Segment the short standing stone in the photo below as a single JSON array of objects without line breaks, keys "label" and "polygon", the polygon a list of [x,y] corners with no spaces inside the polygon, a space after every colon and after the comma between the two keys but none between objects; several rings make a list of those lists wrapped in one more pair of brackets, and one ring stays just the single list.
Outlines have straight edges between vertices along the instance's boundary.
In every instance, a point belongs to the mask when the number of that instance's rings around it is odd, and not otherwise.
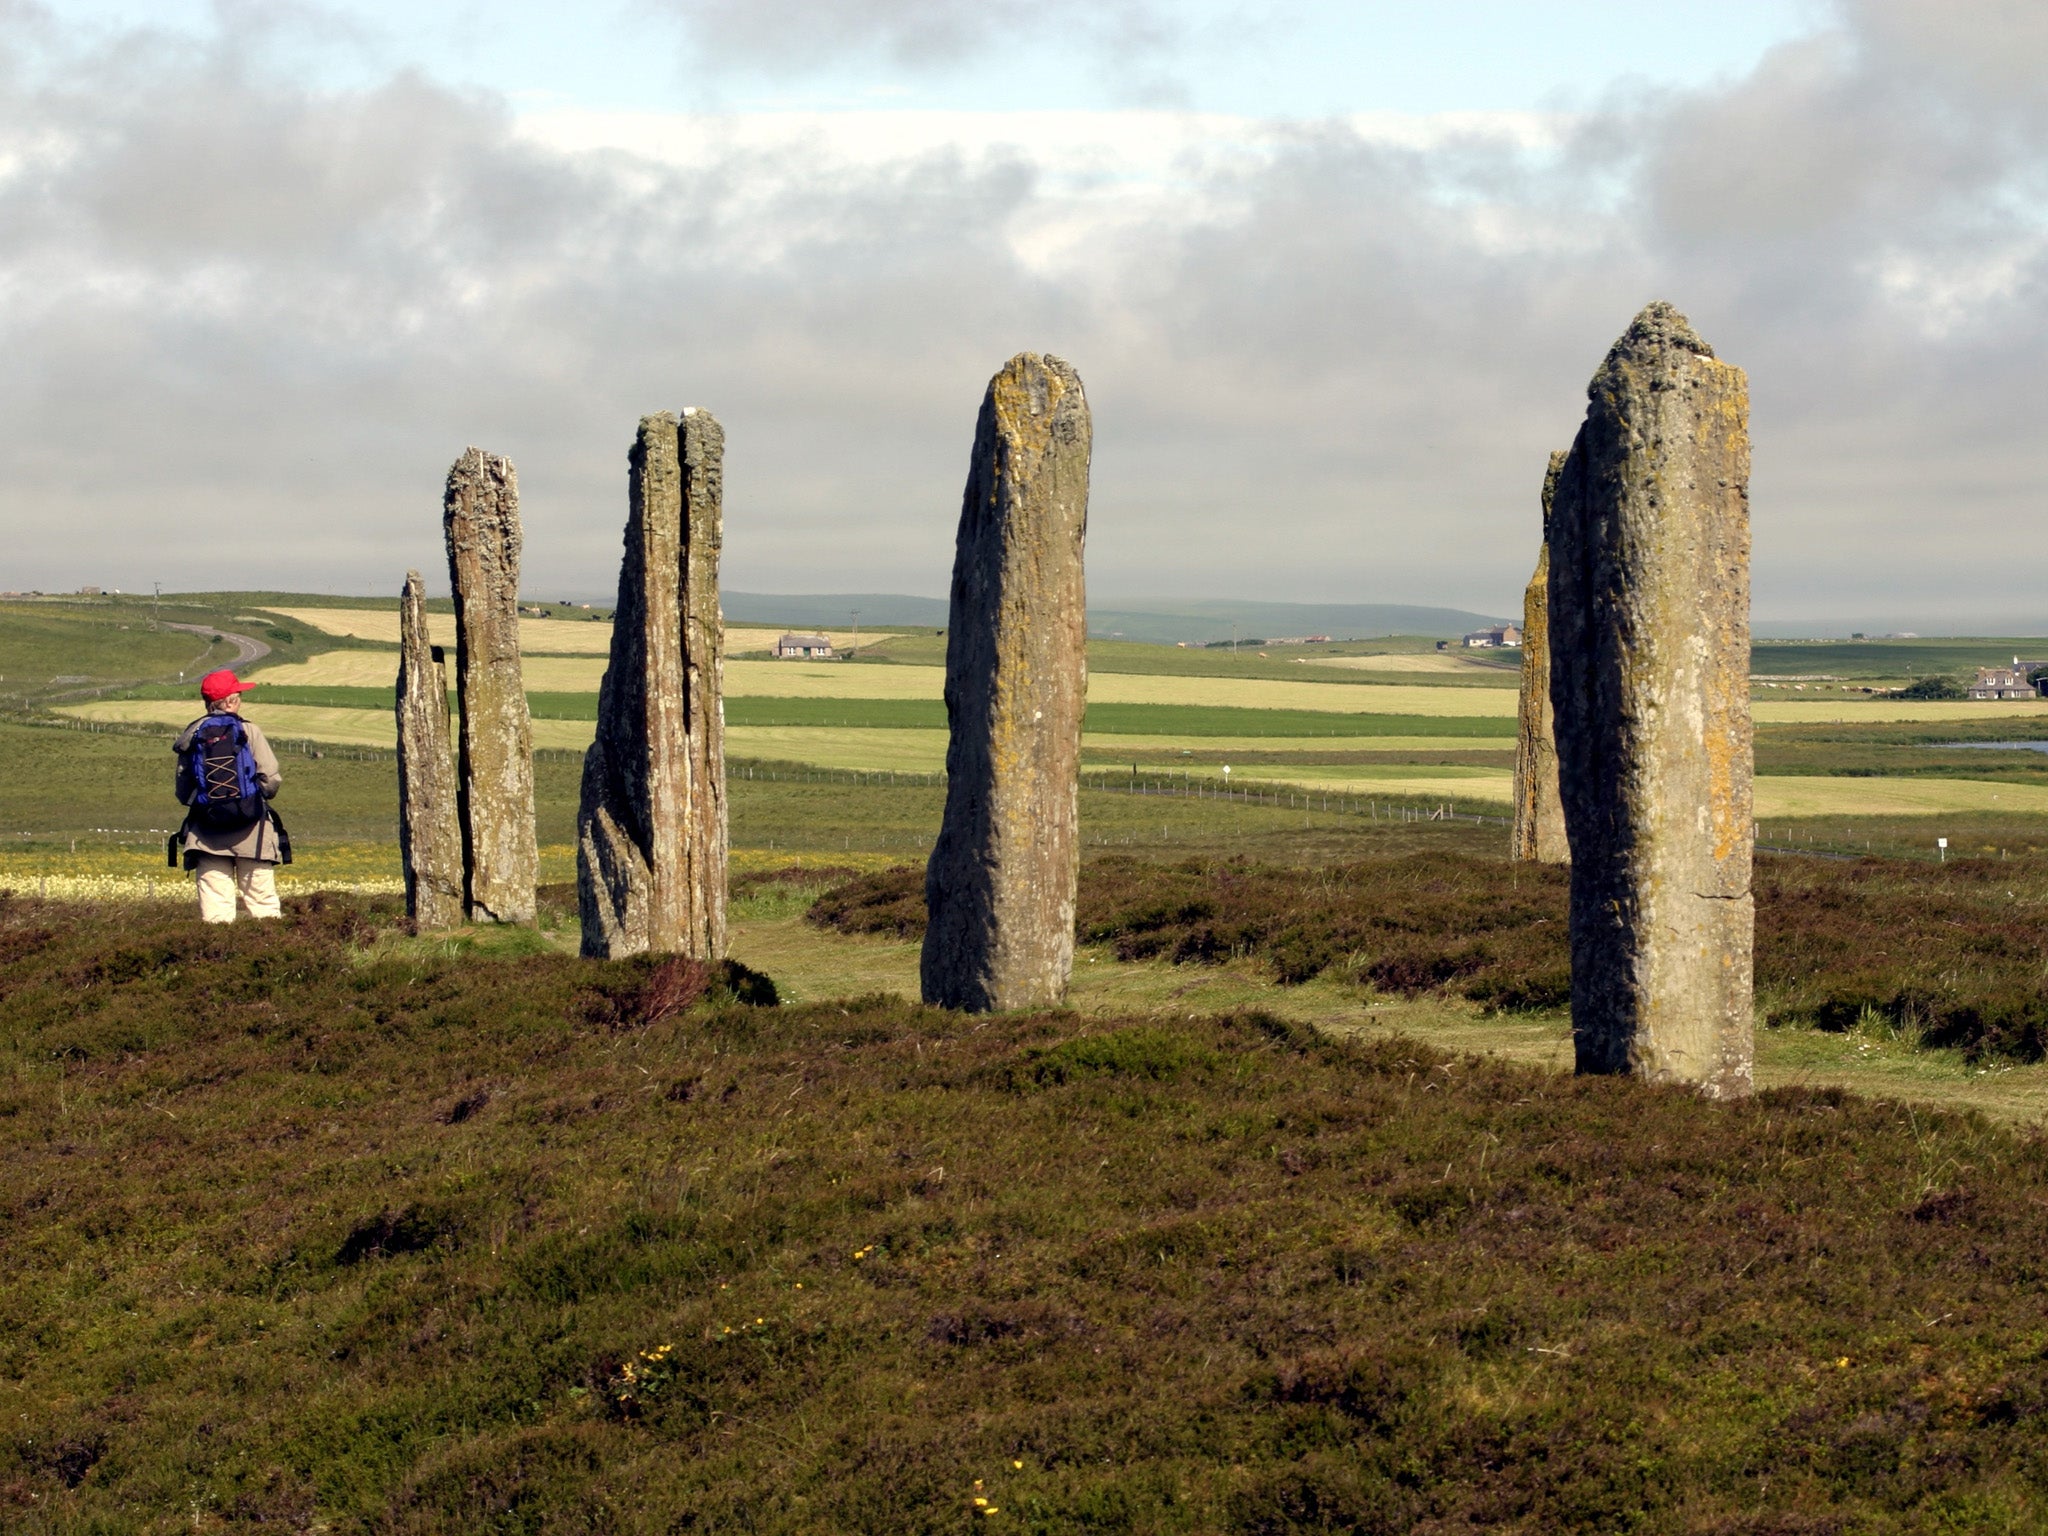
[{"label": "short standing stone", "polygon": [[1752,741],[1749,705],[1749,457],[1746,375],[1719,360],[1673,308],[1655,303],[1636,318],[1591,382],[1589,408],[1557,487],[1548,547],[1552,688],[1564,810],[1570,827],[1572,999],[1577,1064],[1581,1072],[1632,1072],[1647,1079],[1691,1084],[1718,1098],[1750,1091],[1753,1043]]},{"label": "short standing stone", "polygon": [[982,404],[958,533],[951,596],[945,693],[950,729],[945,817],[926,870],[928,922],[921,963],[923,997],[933,1004],[979,1011],[1054,1005],[1062,998],[1071,972],[1078,854],[1077,809],[1079,744],[1086,689],[1084,555],[1092,427],[1081,379],[1063,359],[1026,353],[1015,357],[991,382]]},{"label": "short standing stone", "polygon": [[521,541],[516,474],[510,461],[469,447],[450,470],[444,501],[444,523],[457,628],[457,691],[460,714],[460,794],[467,910],[472,922],[526,923],[535,920],[537,864],[530,716],[523,685],[517,609]]},{"label": "short standing stone", "polygon": [[464,921],[463,860],[445,668],[440,648],[430,644],[422,579],[417,571],[408,571],[401,598],[400,655],[396,708],[400,809],[399,834],[409,916],[421,930],[448,929]]},{"label": "short standing stone", "polygon": [[585,758],[578,832],[578,872],[583,954],[599,958],[654,951],[716,960],[724,953],[727,844],[722,701],[723,629],[717,567],[722,538],[722,428],[708,412],[693,409],[644,417],[629,458],[629,512],[609,665],[600,689],[596,738]]},{"label": "short standing stone", "polygon": [[1548,599],[1549,533],[1555,488],[1567,456],[1555,451],[1550,457],[1542,492],[1543,537],[1534,574],[1525,591],[1517,750],[1514,777],[1514,814],[1511,838],[1512,859],[1566,864],[1570,855],[1560,796],[1550,688]]}]

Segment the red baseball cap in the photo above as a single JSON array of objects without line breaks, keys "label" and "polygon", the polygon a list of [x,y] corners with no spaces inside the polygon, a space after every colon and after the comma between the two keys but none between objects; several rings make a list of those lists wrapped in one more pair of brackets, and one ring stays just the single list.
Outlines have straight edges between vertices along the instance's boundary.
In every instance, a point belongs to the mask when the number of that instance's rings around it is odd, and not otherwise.
[{"label": "red baseball cap", "polygon": [[214,703],[243,692],[257,685],[240,681],[232,670],[222,669],[207,674],[201,681],[200,689],[203,700],[209,703]]}]

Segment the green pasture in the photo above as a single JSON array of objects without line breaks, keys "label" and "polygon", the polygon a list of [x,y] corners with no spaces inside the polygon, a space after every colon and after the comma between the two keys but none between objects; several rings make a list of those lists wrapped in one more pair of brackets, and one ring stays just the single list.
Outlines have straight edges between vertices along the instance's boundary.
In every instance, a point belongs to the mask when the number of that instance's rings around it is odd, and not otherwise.
[{"label": "green pasture", "polygon": [[[1227,763],[1238,783],[1286,803],[1326,794],[1417,807],[1451,802],[1492,817],[1506,813],[1515,724],[1512,687],[1451,686],[1467,663],[1422,641],[1372,642],[1246,654],[1091,640],[1091,695],[1082,750],[1087,764],[1217,784]],[[2040,707],[1777,696],[1756,704],[1759,817],[1791,827],[1857,823],[1862,842],[1922,852],[1935,822],[1993,848],[2026,849],[2048,804],[2048,753],[1967,749],[1956,743],[2048,738],[2048,715]],[[734,660],[727,668],[728,749],[739,785],[752,764],[780,763],[809,780],[761,779],[734,794],[734,835],[737,846],[914,852],[936,824],[938,808],[907,795],[819,793],[820,774],[935,780],[944,766],[943,635],[896,630],[871,665]],[[222,594],[174,605],[254,632],[259,621],[279,654],[255,673],[272,681],[252,696],[251,713],[278,741],[304,743],[288,799],[302,837],[336,844],[389,841],[396,802],[385,755],[392,740],[391,647],[321,636],[276,611],[385,612],[388,603],[282,594]],[[80,827],[153,827],[172,818],[159,786],[167,761],[131,779],[137,737],[36,733],[110,769],[69,769],[89,790],[59,795],[27,782],[32,754],[0,746],[0,782],[23,784],[8,800],[7,832],[72,836]],[[0,606],[0,633],[33,669],[76,656],[100,685],[142,675],[165,658],[165,635],[136,625],[146,603],[125,599]],[[573,822],[578,756],[590,737],[603,656],[530,656],[527,665],[536,747],[542,752],[542,842],[566,847]],[[2024,642],[1997,640],[1759,645],[1759,668],[1843,678],[2026,651]],[[167,736],[195,712],[188,685],[156,680],[104,697],[58,701],[67,714]],[[1222,823],[1265,837],[1263,804],[1219,806],[1197,799],[1198,811],[1168,811],[1150,835],[1165,844],[1221,835]],[[1404,672],[1304,664],[1300,649],[1333,661],[1437,670]],[[1105,808],[1104,839],[1137,835]],[[1494,680],[1511,684],[1516,668],[1502,657]]]},{"label": "green pasture", "polygon": [[1752,647],[1751,673],[1776,678],[1827,676],[1861,682],[1897,681],[1934,675],[1952,675],[1967,680],[1978,667],[2009,665],[2016,656],[2037,661],[2048,660],[2048,641],[2040,637],[1936,637],[1899,640],[1831,641],[1756,641]]},{"label": "green pasture", "polygon": [[[164,870],[164,837],[182,815],[171,794],[173,763],[168,737],[0,723],[0,872],[152,873]],[[1315,863],[1366,843],[1487,848],[1505,844],[1505,830],[1489,822],[1382,824],[1351,811],[1174,792],[1171,776],[1147,775],[1144,794],[1132,793],[1123,775],[1090,773],[1081,798],[1083,842],[1089,848],[1151,848],[1171,852],[1243,852],[1282,862]],[[922,860],[941,819],[944,791],[936,775],[922,771],[852,771],[788,761],[736,760],[729,764],[729,834],[734,849],[782,852],[863,853]],[[345,849],[350,879],[365,873],[363,848],[380,848],[396,873],[396,758],[388,751],[329,749],[319,756],[292,750],[280,754],[285,786],[276,804],[292,830],[305,876],[317,867],[323,847]],[[581,777],[580,753],[541,752],[534,763],[539,843],[557,851],[546,874],[569,878]]]},{"label": "green pasture", "polygon": [[[1084,726],[1090,734],[1174,737],[1286,738],[1419,737],[1513,741],[1514,722],[1505,718],[1343,714],[1306,710],[1240,708],[1191,704],[1102,703],[1090,705]],[[728,726],[838,727],[944,730],[948,722],[942,698],[876,698],[766,697],[727,696],[724,715]],[[295,686],[273,686],[251,696],[251,718],[274,706],[289,706],[387,713],[393,708],[392,688]],[[598,717],[595,692],[529,692],[532,718],[592,722]],[[187,700],[190,691],[161,686],[134,690],[127,696],[139,700]]]},{"label": "green pasture", "polygon": [[221,613],[164,605],[160,626],[154,628],[147,601],[82,599],[74,602],[0,602],[0,705],[21,705],[147,680],[174,684],[181,674],[191,681],[235,655],[235,648],[210,636],[164,627],[172,623],[201,625],[210,631],[233,627]]}]

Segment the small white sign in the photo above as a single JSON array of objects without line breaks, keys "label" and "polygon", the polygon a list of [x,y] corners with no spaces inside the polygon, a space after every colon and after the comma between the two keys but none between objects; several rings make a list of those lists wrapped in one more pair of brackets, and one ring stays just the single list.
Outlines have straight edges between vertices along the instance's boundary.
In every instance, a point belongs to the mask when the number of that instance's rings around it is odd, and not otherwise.
[{"label": "small white sign", "polygon": [[1945,837],[1941,837],[1937,839],[1937,848],[1945,849],[1948,845],[1948,839]]}]

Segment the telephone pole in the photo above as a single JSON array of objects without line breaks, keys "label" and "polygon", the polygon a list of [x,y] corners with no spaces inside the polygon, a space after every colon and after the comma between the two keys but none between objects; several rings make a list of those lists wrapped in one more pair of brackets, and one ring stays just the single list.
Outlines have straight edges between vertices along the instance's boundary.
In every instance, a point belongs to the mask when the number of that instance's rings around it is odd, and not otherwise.
[{"label": "telephone pole", "polygon": [[859,609],[851,609],[850,613],[852,621],[852,635],[848,653],[848,660],[856,659],[858,646],[858,625]]}]

